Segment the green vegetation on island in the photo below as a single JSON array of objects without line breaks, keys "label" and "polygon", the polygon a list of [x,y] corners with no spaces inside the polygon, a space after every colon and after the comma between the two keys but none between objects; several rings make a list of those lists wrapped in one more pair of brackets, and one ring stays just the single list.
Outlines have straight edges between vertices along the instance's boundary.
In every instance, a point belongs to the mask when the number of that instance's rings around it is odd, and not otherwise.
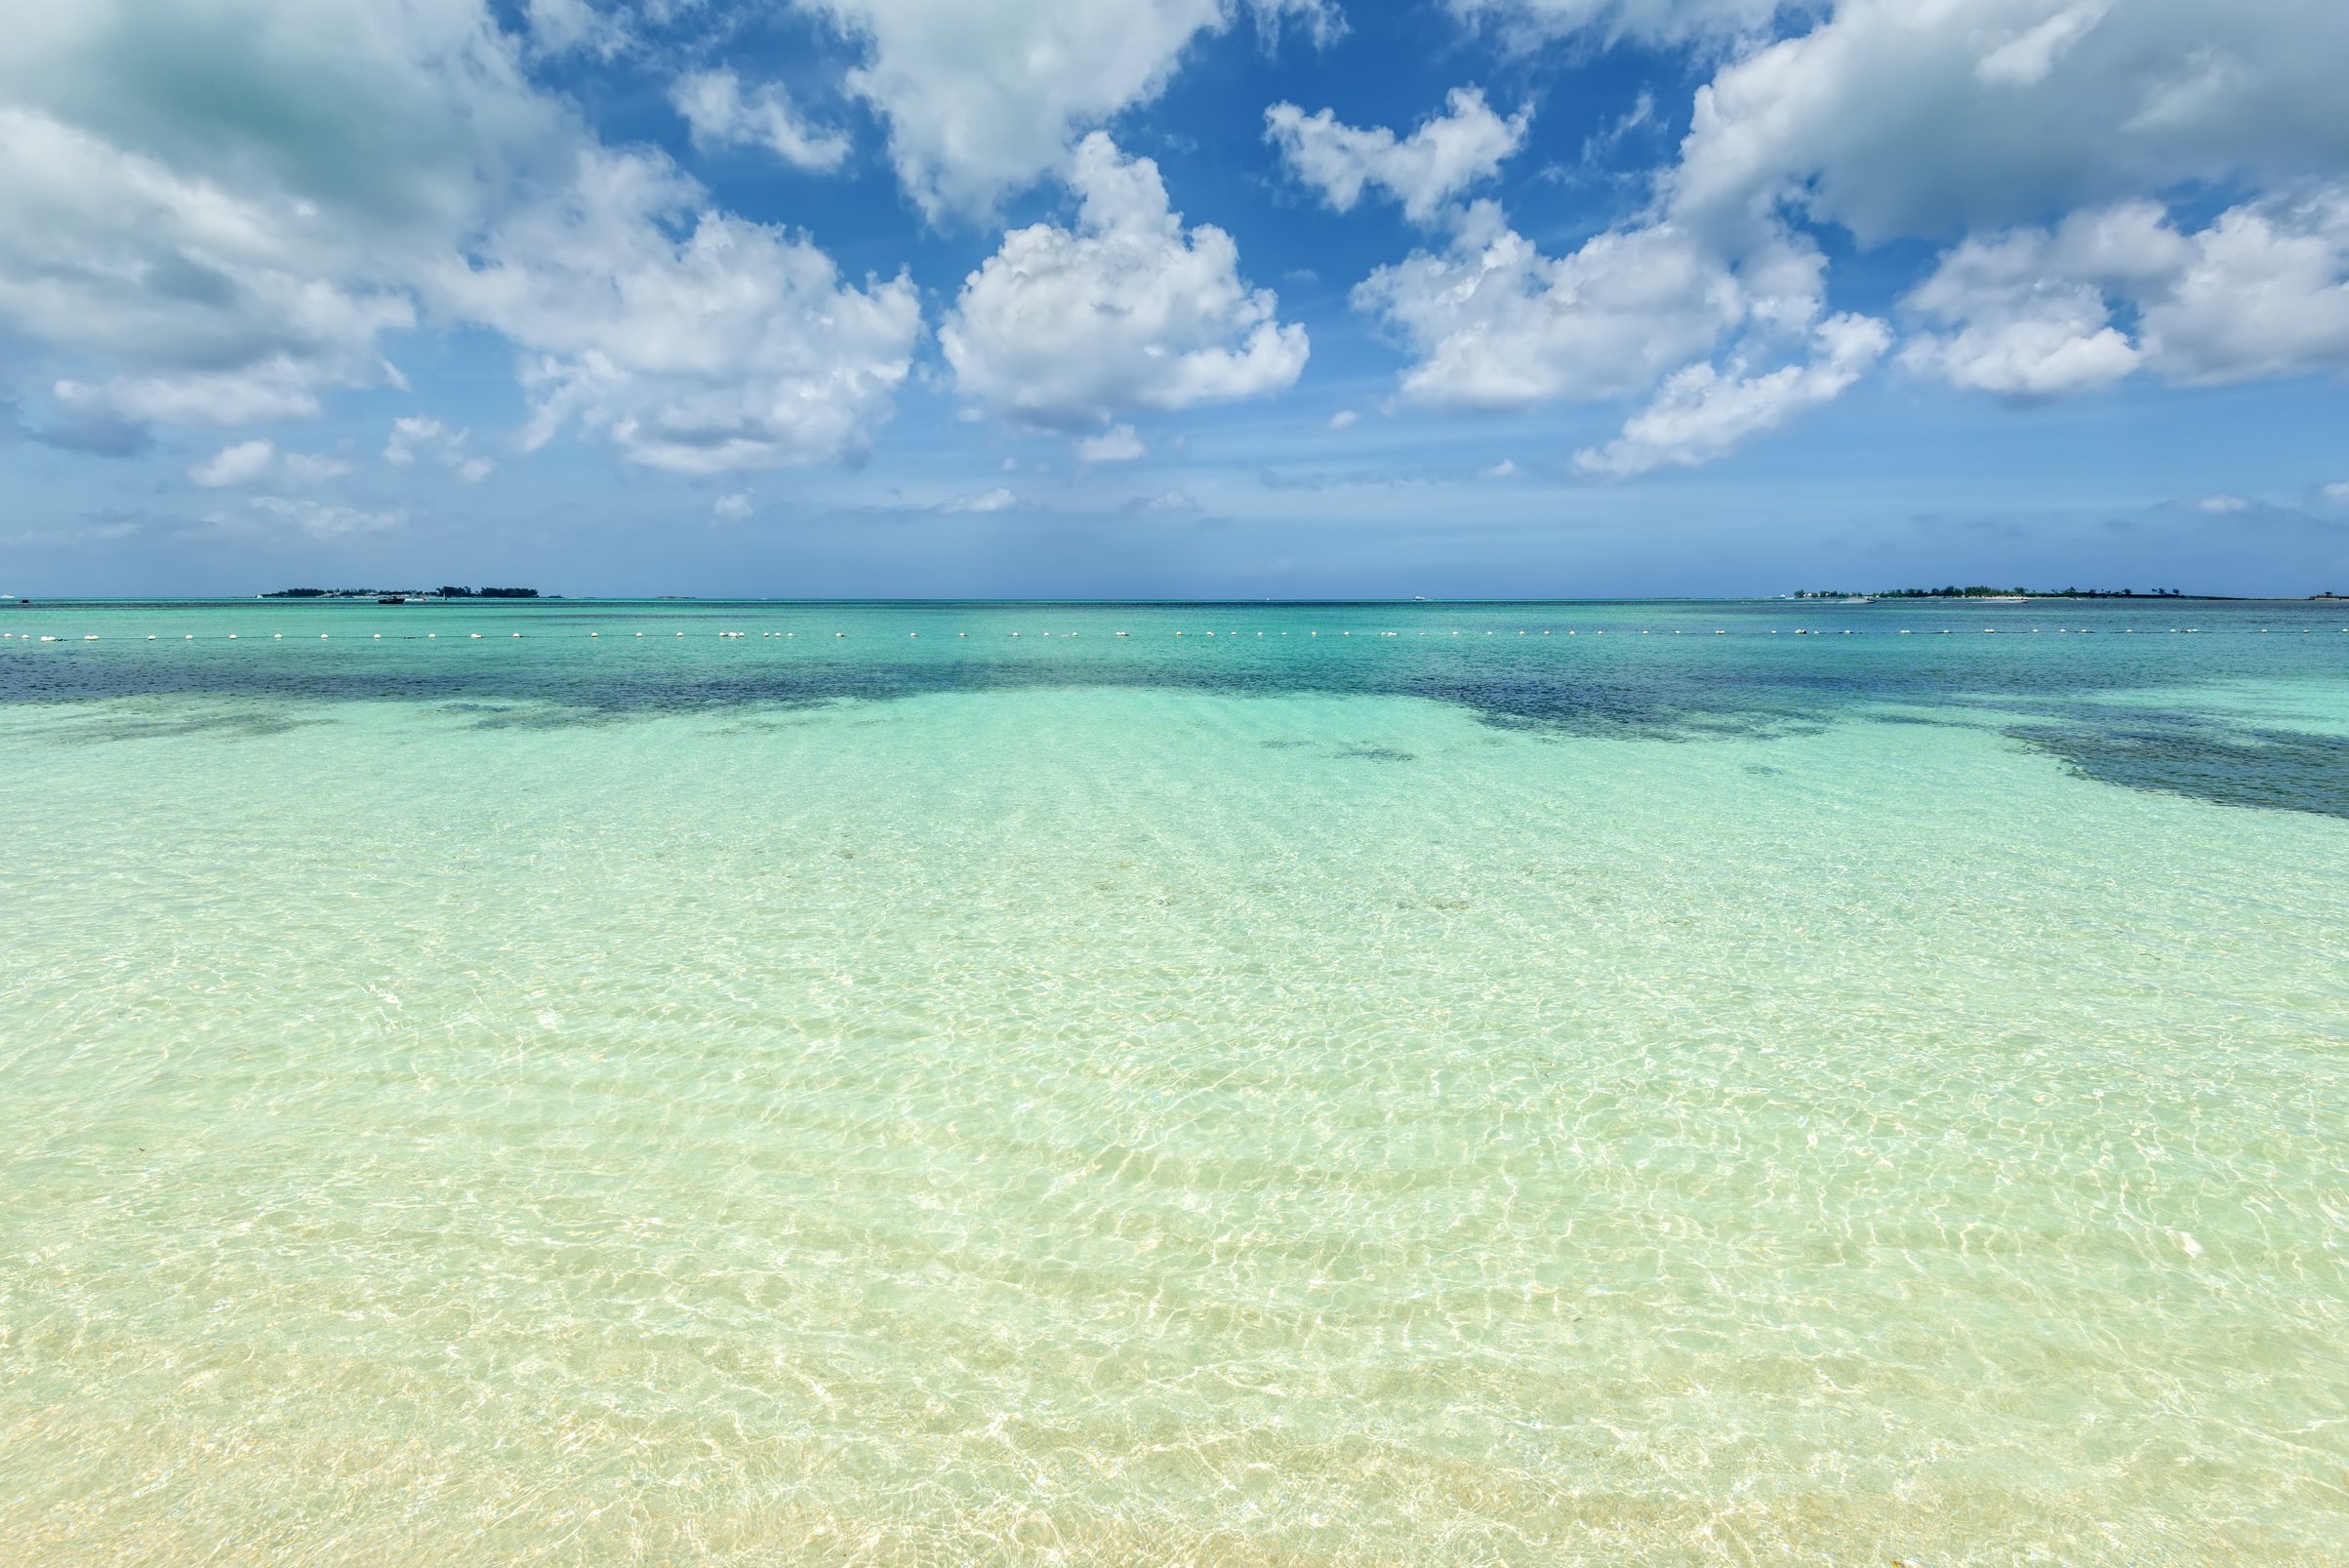
[{"label": "green vegetation on island", "polygon": [[520,587],[473,587],[444,584],[436,589],[351,588],[328,589],[313,587],[297,587],[270,591],[259,596],[265,599],[366,599],[396,598],[416,600],[452,599],[535,599],[541,597],[539,589]]},{"label": "green vegetation on island", "polygon": [[1958,586],[1953,584],[1935,588],[1902,588],[1860,593],[1843,590],[1800,590],[1791,596],[1800,599],[1925,599],[1944,598],[1966,599],[2043,599],[2170,598],[2188,597],[2179,590],[2157,588],[2142,593],[2134,589],[2081,589],[2073,586],[2058,590],[1980,585]]}]

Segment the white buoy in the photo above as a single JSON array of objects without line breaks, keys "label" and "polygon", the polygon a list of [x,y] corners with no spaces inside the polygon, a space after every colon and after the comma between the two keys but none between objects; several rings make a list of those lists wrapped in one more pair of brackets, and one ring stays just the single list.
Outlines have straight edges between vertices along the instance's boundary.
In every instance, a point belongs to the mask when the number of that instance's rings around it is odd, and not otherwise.
[{"label": "white buoy", "polygon": [[272,640],[282,640],[282,633],[272,633]]},{"label": "white buoy", "polygon": [[145,639],[149,641],[154,641],[158,639],[153,634],[149,634]]},{"label": "white buoy", "polygon": [[514,639],[519,640],[522,634],[517,631],[510,634]]},{"label": "white buoy", "polygon": [[238,634],[234,633],[230,633],[226,635],[228,640],[237,640]]},{"label": "white buoy", "polygon": [[373,640],[382,640],[382,633],[373,634]]},{"label": "white buoy", "polygon": [[633,634],[636,638],[640,639],[645,635],[642,631],[638,631]]},{"label": "white buoy", "polygon": [[328,640],[330,634],[326,633],[319,633],[320,640]]}]

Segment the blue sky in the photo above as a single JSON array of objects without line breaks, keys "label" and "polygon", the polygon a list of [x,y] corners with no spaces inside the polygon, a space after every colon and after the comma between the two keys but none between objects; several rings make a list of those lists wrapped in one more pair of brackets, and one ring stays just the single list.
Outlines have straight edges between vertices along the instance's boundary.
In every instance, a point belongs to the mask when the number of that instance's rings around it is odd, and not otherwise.
[{"label": "blue sky", "polygon": [[94,0],[19,15],[0,56],[1,593],[239,593],[285,585],[515,582],[575,594],[1289,596],[1730,593],[1973,581],[2299,594],[2349,585],[2349,124],[2334,67],[2349,55],[2349,8],[2316,0]]}]

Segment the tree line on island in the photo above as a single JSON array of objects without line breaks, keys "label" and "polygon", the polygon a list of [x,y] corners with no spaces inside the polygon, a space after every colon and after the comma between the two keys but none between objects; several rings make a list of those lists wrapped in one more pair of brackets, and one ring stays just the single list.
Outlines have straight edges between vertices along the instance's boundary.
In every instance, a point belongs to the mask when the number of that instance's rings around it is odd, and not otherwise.
[{"label": "tree line on island", "polygon": [[2175,588],[2153,588],[2141,594],[2136,589],[2083,589],[2068,586],[2060,590],[2035,589],[2020,586],[2004,587],[1976,584],[1962,587],[1954,584],[1935,588],[1899,588],[1863,594],[1840,590],[1800,590],[1792,596],[1798,598],[1848,599],[1865,597],[1883,599],[1985,598],[2046,598],[2086,599],[2146,597],[2165,598],[2185,597]]},{"label": "tree line on island", "polygon": [[475,587],[444,584],[435,590],[361,588],[327,589],[312,587],[298,587],[271,591],[260,597],[277,599],[341,598],[372,598],[390,597],[420,599],[534,599],[540,597],[539,589],[523,587]]}]

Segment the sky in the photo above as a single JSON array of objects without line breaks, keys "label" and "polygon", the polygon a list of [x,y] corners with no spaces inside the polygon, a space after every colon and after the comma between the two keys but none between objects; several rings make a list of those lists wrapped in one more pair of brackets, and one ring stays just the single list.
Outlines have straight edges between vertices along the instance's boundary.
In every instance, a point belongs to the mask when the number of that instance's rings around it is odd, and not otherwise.
[{"label": "sky", "polygon": [[0,592],[51,598],[496,583],[575,595],[1294,598],[1710,595],[1978,583],[2297,595],[2349,586],[2349,7],[2336,0],[0,0]]}]

